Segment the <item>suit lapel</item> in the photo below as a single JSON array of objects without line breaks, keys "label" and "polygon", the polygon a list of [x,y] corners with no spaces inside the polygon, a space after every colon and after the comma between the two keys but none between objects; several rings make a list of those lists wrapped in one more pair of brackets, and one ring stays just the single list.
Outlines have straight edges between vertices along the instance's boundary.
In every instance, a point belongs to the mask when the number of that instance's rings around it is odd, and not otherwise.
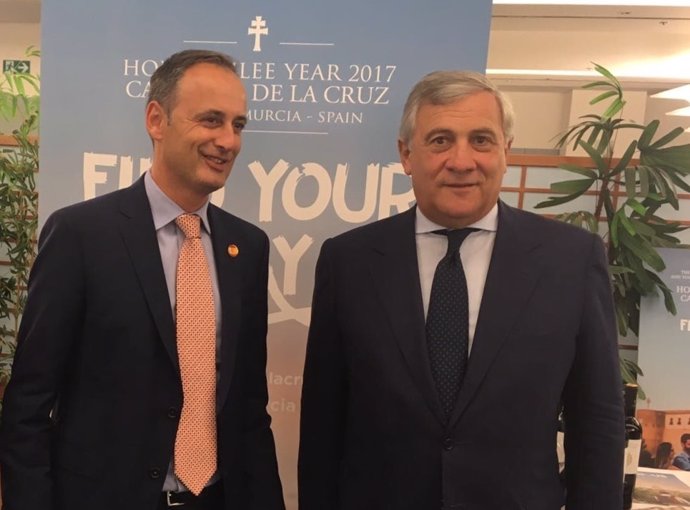
[{"label": "suit lapel", "polygon": [[[142,177],[123,193],[120,208],[122,214],[121,231],[154,321],[169,357],[178,373],[179,369],[174,322],[154,224]],[[241,302],[239,289],[241,257],[231,258],[227,254],[228,245],[233,243],[242,247],[242,240],[231,234],[227,222],[218,221],[218,212],[213,205],[209,205],[208,213],[221,302],[222,315],[221,338],[221,365],[223,374],[231,374],[235,359],[241,311]],[[219,405],[224,401],[230,386],[230,377],[221,377],[217,395],[217,400]]]},{"label": "suit lapel", "polygon": [[120,203],[120,210],[122,214],[121,229],[122,236],[139,280],[154,321],[169,357],[175,368],[179,372],[174,322],[154,224],[144,184],[145,179],[141,178],[130,187],[122,192],[122,199]]},{"label": "suit lapel", "polygon": [[426,344],[425,323],[416,250],[415,231],[415,206],[409,210],[391,219],[387,229],[375,232],[381,235],[372,240],[375,253],[371,259],[371,277],[378,292],[387,320],[399,349],[412,376],[430,409],[441,423],[445,420],[432,377]]},{"label": "suit lapel", "polygon": [[[217,394],[217,406],[221,407],[227,396],[236,359],[239,333],[239,326],[241,322],[241,282],[243,254],[241,249],[244,244],[240,235],[241,229],[232,229],[227,221],[219,221],[219,212],[214,206],[209,205],[208,212],[221,304],[222,315],[220,359],[221,374]],[[240,247],[239,257],[230,257],[228,253],[228,247],[231,243]]]},{"label": "suit lapel", "polygon": [[451,426],[458,420],[478,390],[487,372],[500,349],[518,320],[524,313],[523,309],[535,287],[539,274],[539,264],[535,262],[534,253],[541,242],[532,234],[520,217],[521,213],[499,202],[499,223],[492,255],[484,290],[467,371],[457,402],[451,417]]}]

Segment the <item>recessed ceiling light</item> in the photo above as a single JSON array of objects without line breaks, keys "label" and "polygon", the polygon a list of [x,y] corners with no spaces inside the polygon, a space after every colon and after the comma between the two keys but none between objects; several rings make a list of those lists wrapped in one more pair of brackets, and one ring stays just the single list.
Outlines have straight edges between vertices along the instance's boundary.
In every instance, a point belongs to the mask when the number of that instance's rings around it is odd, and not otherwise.
[{"label": "recessed ceiling light", "polygon": [[676,99],[686,100],[686,101],[690,102],[690,84],[685,85],[660,92],[651,96],[653,98]]},{"label": "recessed ceiling light", "polygon": [[667,115],[676,116],[681,116],[690,117],[690,106],[674,110],[667,112]]}]

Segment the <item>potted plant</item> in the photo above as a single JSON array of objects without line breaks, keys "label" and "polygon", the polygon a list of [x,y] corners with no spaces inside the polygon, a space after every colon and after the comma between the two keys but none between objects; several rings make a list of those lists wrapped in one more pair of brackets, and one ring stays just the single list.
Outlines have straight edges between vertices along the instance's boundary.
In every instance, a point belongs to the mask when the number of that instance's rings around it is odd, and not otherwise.
[{"label": "potted plant", "polygon": [[[29,270],[34,260],[37,223],[37,208],[36,173],[38,169],[38,143],[35,136],[39,118],[39,77],[33,74],[5,72],[0,79],[0,116],[5,120],[19,126],[12,132],[13,146],[0,150],[0,262],[0,359],[0,400],[10,375],[19,322],[25,305]],[[29,47],[26,57],[39,56],[38,50]]]},{"label": "potted plant", "polygon": [[[586,192],[592,192],[596,197],[594,211],[581,210],[557,215],[559,219],[599,233],[600,221],[606,222],[607,230],[603,236],[606,243],[619,334],[624,337],[630,332],[637,336],[639,332],[640,297],[644,295],[662,293],[666,309],[674,315],[676,310],[671,291],[656,273],[666,267],[656,248],[680,246],[680,240],[674,235],[687,228],[664,219],[658,213],[662,206],[669,205],[677,210],[679,206],[677,192],[678,188],[690,193],[690,185],[684,179],[690,172],[690,145],[672,145],[673,141],[684,132],[682,128],[677,128],[661,136],[657,136],[660,121],[654,120],[645,125],[624,120],[622,114],[625,103],[623,89],[614,75],[602,66],[595,64],[595,69],[603,79],[584,85],[588,89],[599,89],[603,92],[590,101],[592,105],[606,101],[610,102],[602,115],[592,114],[581,116],[581,121],[570,127],[555,144],[560,148],[572,144],[573,148],[582,147],[591,160],[591,165],[585,166],[570,164],[561,165],[562,169],[574,174],[576,178],[553,183],[550,190],[558,194],[538,204],[536,208],[545,208],[570,202]],[[621,131],[640,132],[630,143],[620,158],[614,158],[613,149],[616,138]],[[621,358],[621,370],[624,381],[633,383],[641,371],[635,363]]]}]

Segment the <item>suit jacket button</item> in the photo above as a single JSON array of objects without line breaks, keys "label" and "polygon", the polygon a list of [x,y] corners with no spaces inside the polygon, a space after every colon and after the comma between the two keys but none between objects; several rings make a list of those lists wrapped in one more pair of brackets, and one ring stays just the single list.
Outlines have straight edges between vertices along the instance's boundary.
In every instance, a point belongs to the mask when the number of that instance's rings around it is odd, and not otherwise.
[{"label": "suit jacket button", "polygon": [[452,438],[445,438],[443,442],[443,446],[444,450],[449,451],[451,451],[454,447],[453,441]]},{"label": "suit jacket button", "polygon": [[149,474],[150,478],[155,479],[156,479],[160,478],[161,474],[161,473],[160,469],[156,468],[153,468],[149,470]]},{"label": "suit jacket button", "polygon": [[167,411],[167,417],[171,419],[175,419],[177,418],[179,414],[177,408],[173,407],[169,407]]}]

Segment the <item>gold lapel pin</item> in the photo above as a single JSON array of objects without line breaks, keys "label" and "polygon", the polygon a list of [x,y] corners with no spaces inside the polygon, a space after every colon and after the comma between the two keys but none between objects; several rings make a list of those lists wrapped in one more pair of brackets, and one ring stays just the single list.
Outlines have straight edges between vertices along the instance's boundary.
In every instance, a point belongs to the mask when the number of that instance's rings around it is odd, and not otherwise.
[{"label": "gold lapel pin", "polygon": [[228,253],[230,257],[237,257],[239,253],[239,249],[237,245],[233,244],[229,244],[227,250]]}]

